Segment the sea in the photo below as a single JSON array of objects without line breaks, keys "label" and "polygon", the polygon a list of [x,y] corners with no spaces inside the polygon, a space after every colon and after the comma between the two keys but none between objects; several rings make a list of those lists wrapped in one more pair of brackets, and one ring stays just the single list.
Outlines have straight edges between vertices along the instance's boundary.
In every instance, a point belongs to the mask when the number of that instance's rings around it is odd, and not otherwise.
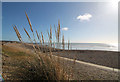
[{"label": "sea", "polygon": [[[69,46],[69,50],[96,50],[109,51],[119,51],[118,48],[118,44],[114,43],[116,44],[112,44],[98,43],[70,43]],[[55,48],[62,49],[63,49],[62,43],[56,44],[58,43],[52,45],[58,45],[60,46],[55,46]],[[68,43],[65,43],[65,50],[68,50]],[[48,43],[45,44],[48,45]]]}]

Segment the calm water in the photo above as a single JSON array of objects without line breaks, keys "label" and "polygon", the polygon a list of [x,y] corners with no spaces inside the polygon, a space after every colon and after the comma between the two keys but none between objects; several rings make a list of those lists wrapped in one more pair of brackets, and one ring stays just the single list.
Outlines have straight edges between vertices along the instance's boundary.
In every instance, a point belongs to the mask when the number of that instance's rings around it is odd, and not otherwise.
[{"label": "calm water", "polygon": [[[70,43],[70,48],[68,49],[72,50],[99,50],[112,51],[118,51],[118,46],[116,45],[110,44],[96,43]],[[68,44],[66,42],[65,47],[66,51],[68,48]],[[62,45],[63,44],[59,43],[59,48],[62,49]],[[56,48],[58,48],[57,46]],[[47,45],[47,44],[46,43],[46,45]],[[55,43],[55,45],[56,45],[56,44]]]}]

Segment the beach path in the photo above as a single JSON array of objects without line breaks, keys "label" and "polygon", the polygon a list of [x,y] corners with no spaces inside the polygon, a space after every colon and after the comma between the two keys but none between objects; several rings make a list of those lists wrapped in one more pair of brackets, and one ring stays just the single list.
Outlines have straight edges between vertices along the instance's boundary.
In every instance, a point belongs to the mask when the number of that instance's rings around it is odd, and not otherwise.
[{"label": "beach path", "polygon": [[[118,80],[119,74],[118,76],[119,70],[117,69],[108,67],[100,65],[89,63],[81,61],[71,59],[63,57],[59,57],[60,60],[62,65],[64,66],[62,67],[66,67],[66,66],[70,68],[73,74],[72,75],[73,80],[74,79],[81,80]],[[58,56],[53,56],[53,58],[58,58]],[[70,71],[67,72],[70,73]]]}]

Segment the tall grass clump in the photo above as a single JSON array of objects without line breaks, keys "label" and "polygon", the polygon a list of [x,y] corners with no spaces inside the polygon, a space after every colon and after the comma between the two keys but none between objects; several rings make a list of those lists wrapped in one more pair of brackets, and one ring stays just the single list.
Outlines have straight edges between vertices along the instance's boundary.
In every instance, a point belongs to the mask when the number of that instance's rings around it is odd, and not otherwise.
[{"label": "tall grass clump", "polygon": [[[28,37],[28,38],[32,44],[33,49],[34,53],[34,54],[30,56],[32,56],[32,60],[31,57],[26,58],[20,65],[20,70],[17,71],[17,74],[14,74],[20,78],[20,79],[25,80],[56,80],[54,81],[63,80],[68,80],[68,74],[65,72],[63,66],[62,68],[60,64],[54,56],[53,58],[52,51],[52,27],[50,24],[50,31],[48,31],[48,37],[47,37],[49,40],[49,47],[47,47],[43,44],[45,44],[44,40],[44,36],[42,32],[41,33],[41,37],[40,34],[37,29],[35,32],[36,32],[36,35],[39,41],[40,45],[38,44],[36,39],[35,36],[34,30],[31,23],[29,18],[26,12],[25,13],[26,17],[30,27],[30,29],[32,33],[33,38],[32,40],[31,36],[28,31],[24,28],[24,30],[25,32]],[[55,28],[55,36],[58,44],[60,41],[60,21],[59,19],[58,24],[57,31]],[[22,38],[16,26],[13,26],[14,29],[20,42],[23,43]],[[64,48],[64,34],[63,36],[62,42],[63,46],[63,50]],[[47,52],[49,49],[50,53],[50,54]],[[59,43],[58,46],[59,48]],[[44,51],[45,53],[42,52]],[[55,48],[55,45],[54,46]]]},{"label": "tall grass clump", "polygon": [[[60,25],[60,20],[58,20],[58,24],[57,29],[55,28],[55,34],[56,38],[57,48],[60,48],[60,43],[59,45],[60,41],[60,35],[61,31],[60,28],[61,30]],[[55,25],[53,26],[55,27]]]}]

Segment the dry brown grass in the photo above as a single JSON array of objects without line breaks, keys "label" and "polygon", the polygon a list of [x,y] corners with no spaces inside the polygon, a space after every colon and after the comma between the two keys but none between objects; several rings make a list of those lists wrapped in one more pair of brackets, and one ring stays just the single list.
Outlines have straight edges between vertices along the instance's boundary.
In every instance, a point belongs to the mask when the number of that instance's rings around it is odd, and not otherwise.
[{"label": "dry brown grass", "polygon": [[[32,41],[31,37],[25,28],[24,29],[24,30],[27,35],[29,39],[32,43],[34,51],[36,52],[34,53],[35,55],[32,60],[32,61],[25,59],[27,60],[23,62],[26,62],[21,66],[23,67],[21,71],[20,69],[20,74],[21,72],[20,76],[22,79],[35,80],[33,79],[44,80],[68,80],[68,76],[65,71],[64,68],[61,67],[59,63],[59,58],[58,56],[58,60],[54,59],[53,60],[51,48],[52,46],[52,27],[50,24],[50,32],[48,32],[49,44],[49,49],[50,53],[48,53],[46,49],[48,48],[45,46],[44,45],[44,37],[42,31],[41,34],[41,38],[39,34],[38,36],[38,32],[36,29],[36,35],[41,44],[41,47],[43,44],[43,48],[41,49],[39,49],[39,45],[36,41],[33,29],[29,18],[26,12],[25,13],[25,14],[27,18],[28,22],[30,26],[31,31],[33,35],[34,40]],[[58,23],[57,32],[55,28],[55,34],[57,43],[61,42],[60,41],[60,20],[58,20]],[[25,43],[20,40],[23,38],[21,38],[18,30],[16,31],[17,28],[15,27],[13,27],[17,35],[20,42]],[[64,44],[64,35],[63,37],[63,46]],[[45,51],[45,53],[42,53],[42,51]],[[35,46],[33,43],[33,42],[35,42]],[[42,36],[42,41],[41,39]],[[59,48],[59,43],[58,46]],[[55,48],[55,45],[54,46]]]},{"label": "dry brown grass", "polygon": [[15,31],[17,36],[20,42],[21,40],[22,42],[21,36],[16,26],[13,26],[14,30]]},{"label": "dry brown grass", "polygon": [[10,52],[9,51],[13,52],[17,52],[21,51],[21,50],[17,48],[11,47],[5,45],[1,46],[4,47],[5,51],[6,51]]},{"label": "dry brown grass", "polygon": [[42,44],[44,44],[44,40],[43,33],[41,31],[42,39]]},{"label": "dry brown grass", "polygon": [[25,28],[24,29],[24,30],[29,38],[30,40],[31,38],[29,34]]},{"label": "dry brown grass", "polygon": [[32,25],[28,16],[26,12],[25,12],[28,22],[30,26],[31,31],[33,32]]}]

